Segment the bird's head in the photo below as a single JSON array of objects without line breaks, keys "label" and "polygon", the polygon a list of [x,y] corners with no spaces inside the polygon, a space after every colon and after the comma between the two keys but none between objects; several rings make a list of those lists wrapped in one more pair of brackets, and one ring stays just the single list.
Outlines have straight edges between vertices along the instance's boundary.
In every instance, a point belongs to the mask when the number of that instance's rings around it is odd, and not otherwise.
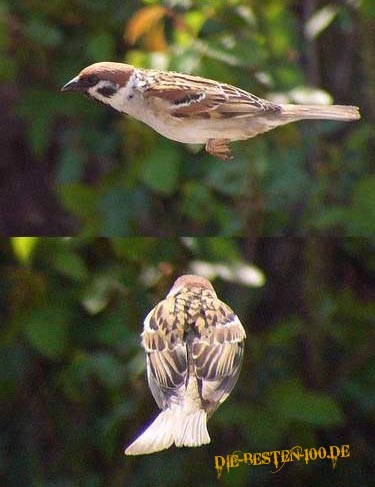
[{"label": "bird's head", "polygon": [[174,296],[181,292],[183,289],[196,288],[207,289],[211,291],[216,295],[216,294],[212,285],[208,280],[198,275],[193,275],[187,274],[179,277],[174,283],[168,295],[169,297]]},{"label": "bird's head", "polygon": [[103,103],[107,104],[120,111],[126,94],[125,92],[128,85],[129,80],[134,72],[134,67],[123,63],[105,62],[99,62],[91,65],[83,69],[80,73],[61,88],[62,92],[78,92],[86,94],[91,98]]}]

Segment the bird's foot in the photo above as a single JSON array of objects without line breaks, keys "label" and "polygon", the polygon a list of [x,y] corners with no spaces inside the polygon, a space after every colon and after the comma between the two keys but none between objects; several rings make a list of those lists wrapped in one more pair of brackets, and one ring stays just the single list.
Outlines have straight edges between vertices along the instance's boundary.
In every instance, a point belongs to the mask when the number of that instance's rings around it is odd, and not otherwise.
[{"label": "bird's foot", "polygon": [[233,156],[229,147],[230,139],[209,139],[206,144],[205,149],[207,152],[223,160],[229,160],[233,158]]}]

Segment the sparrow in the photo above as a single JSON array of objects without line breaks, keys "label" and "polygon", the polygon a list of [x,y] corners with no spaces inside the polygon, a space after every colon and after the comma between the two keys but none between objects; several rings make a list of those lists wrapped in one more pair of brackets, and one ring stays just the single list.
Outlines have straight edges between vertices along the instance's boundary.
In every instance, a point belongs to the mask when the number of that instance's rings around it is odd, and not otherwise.
[{"label": "sparrow", "polygon": [[146,352],[148,385],[156,402],[162,411],[151,424],[125,451],[126,455],[150,454],[168,448],[174,443],[177,447],[195,447],[209,443],[210,439],[207,429],[207,420],[229,395],[238,379],[242,361],[246,333],[239,319],[229,306],[219,300],[211,283],[204,278],[196,275],[183,275],[176,280],[168,294],[145,318],[142,336],[142,344]]},{"label": "sparrow", "polygon": [[131,116],[143,122],[165,137],[179,142],[193,144],[204,144],[207,152],[223,160],[233,158],[228,144],[233,141],[244,140],[288,123],[305,119],[325,119],[347,121],[360,119],[359,107],[335,105],[307,105],[277,104],[258,97],[237,87],[224,83],[200,77],[166,71],[143,69],[126,64],[111,62],[99,62],[86,67],[75,77],[62,87],[61,91],[82,92],[91,98],[110,106],[120,112]]}]

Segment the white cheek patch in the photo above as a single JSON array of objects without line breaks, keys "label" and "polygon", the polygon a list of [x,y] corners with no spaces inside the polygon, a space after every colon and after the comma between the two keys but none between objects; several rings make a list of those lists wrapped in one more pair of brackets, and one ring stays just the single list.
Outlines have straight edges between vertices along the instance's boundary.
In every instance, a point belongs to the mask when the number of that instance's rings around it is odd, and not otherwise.
[{"label": "white cheek patch", "polygon": [[[133,99],[134,93],[133,88],[135,84],[136,80],[133,73],[125,86],[121,86],[118,84],[114,85],[105,80],[101,80],[95,86],[88,89],[88,94],[95,99],[111,106],[118,111],[128,113],[129,111],[129,103]],[[114,88],[115,85],[116,91],[108,97],[99,92],[102,90]]]}]

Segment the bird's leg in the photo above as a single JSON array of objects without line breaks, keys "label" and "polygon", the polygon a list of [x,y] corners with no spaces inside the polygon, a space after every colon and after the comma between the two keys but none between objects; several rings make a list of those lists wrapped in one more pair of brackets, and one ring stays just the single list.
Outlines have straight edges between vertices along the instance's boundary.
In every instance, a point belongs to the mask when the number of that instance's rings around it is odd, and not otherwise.
[{"label": "bird's leg", "polygon": [[206,144],[205,149],[207,152],[223,160],[228,160],[234,158],[229,147],[230,139],[209,139]]}]

